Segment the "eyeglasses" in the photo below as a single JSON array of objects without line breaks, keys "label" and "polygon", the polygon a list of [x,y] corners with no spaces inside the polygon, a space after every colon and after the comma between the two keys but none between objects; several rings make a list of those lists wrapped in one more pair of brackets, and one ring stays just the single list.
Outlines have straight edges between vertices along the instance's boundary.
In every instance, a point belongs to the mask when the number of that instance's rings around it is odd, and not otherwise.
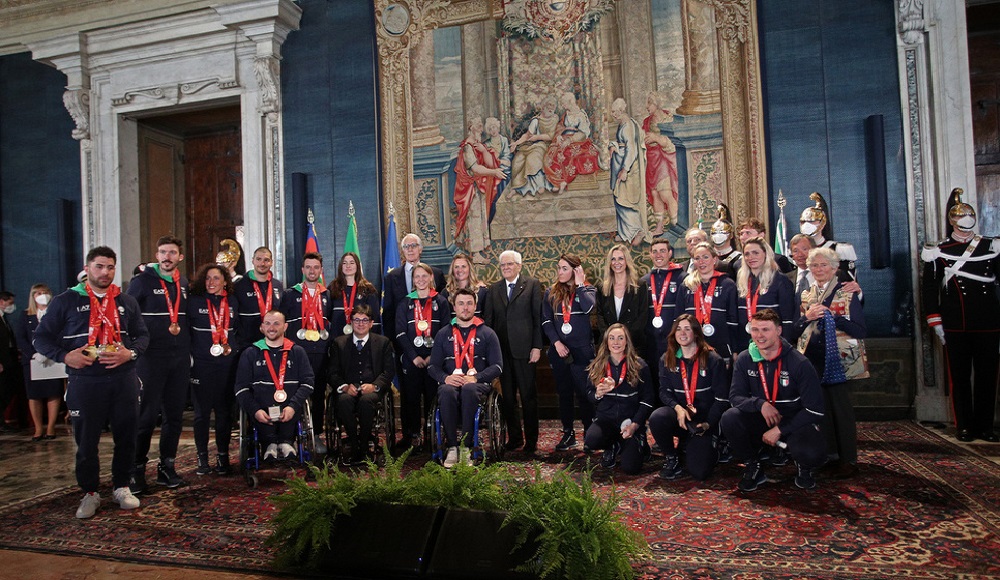
[{"label": "eyeglasses", "polygon": [[353,323],[361,325],[367,324],[372,322],[373,321],[369,318],[365,318],[353,317],[352,320]]},{"label": "eyeglasses", "polygon": [[402,249],[406,250],[410,250],[415,249],[420,247],[420,244],[416,243],[407,243],[409,244],[404,244],[402,245]]}]

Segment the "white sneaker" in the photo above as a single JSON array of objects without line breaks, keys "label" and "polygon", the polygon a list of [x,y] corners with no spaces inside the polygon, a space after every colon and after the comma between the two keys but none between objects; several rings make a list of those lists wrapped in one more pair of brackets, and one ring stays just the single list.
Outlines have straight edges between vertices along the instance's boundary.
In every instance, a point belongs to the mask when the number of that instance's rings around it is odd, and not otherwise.
[{"label": "white sneaker", "polygon": [[273,459],[277,459],[278,455],[278,445],[273,443],[268,445],[263,456],[263,460]]},{"label": "white sneaker", "polygon": [[472,457],[471,451],[468,447],[464,447],[460,449],[460,461],[466,465],[470,466],[474,466],[474,461]]},{"label": "white sneaker", "polygon": [[281,458],[283,459],[291,457],[296,457],[297,453],[295,447],[287,443],[280,443],[278,446],[278,451]]},{"label": "white sneaker", "polygon": [[457,447],[449,447],[447,450],[446,456],[443,463],[444,468],[450,468],[454,467],[458,463],[459,459],[459,452]]},{"label": "white sneaker", "polygon": [[86,519],[94,516],[102,500],[97,492],[92,492],[84,495],[82,499],[79,507],[75,514],[78,519]]},{"label": "white sneaker", "polygon": [[140,501],[131,492],[128,486],[114,489],[112,495],[113,500],[119,505],[121,509],[134,509],[140,507]]}]

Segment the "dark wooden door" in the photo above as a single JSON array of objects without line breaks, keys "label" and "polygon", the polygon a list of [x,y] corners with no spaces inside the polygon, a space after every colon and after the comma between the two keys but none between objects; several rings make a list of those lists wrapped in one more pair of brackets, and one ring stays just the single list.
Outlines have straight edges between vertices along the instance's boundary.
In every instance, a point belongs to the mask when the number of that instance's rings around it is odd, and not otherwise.
[{"label": "dark wooden door", "polygon": [[186,239],[188,246],[185,250],[188,276],[192,275],[203,263],[215,261],[220,241],[225,238],[235,238],[237,227],[243,226],[242,168],[241,163],[241,136],[238,130],[205,135],[186,137],[185,142],[185,155]]},{"label": "dark wooden door", "polygon": [[[976,179],[978,226],[978,232],[984,235],[995,236],[1000,235],[1000,8],[994,4],[968,8],[970,77],[972,100],[973,135],[975,147]],[[943,184],[947,190],[963,184]]]}]

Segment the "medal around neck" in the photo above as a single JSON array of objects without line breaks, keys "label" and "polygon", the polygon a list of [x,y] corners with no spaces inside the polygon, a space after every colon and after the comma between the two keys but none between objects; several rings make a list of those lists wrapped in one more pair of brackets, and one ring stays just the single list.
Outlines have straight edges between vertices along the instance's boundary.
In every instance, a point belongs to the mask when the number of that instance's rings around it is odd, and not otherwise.
[{"label": "medal around neck", "polygon": [[304,328],[300,328],[296,333],[296,337],[300,340],[305,340],[306,338],[306,332],[307,332]]},{"label": "medal around neck", "polygon": [[305,331],[305,340],[312,342],[316,342],[320,340],[320,335],[319,331],[310,329]]},{"label": "medal around neck", "polygon": [[226,353],[224,347],[220,344],[214,344],[210,347],[209,352],[212,356],[217,357],[221,356]]},{"label": "medal around neck", "polygon": [[715,327],[710,323],[706,323],[702,328],[704,336],[710,337],[715,334]]},{"label": "medal around neck", "polygon": [[747,322],[746,326],[745,324],[745,329],[748,335],[751,331],[751,323],[749,322]]},{"label": "medal around neck", "polygon": [[353,329],[351,324],[346,324],[343,328],[343,334],[348,335],[352,333]]},{"label": "medal around neck", "polygon": [[424,337],[420,336],[416,336],[417,337],[414,337],[412,343],[413,341],[414,346],[419,348],[420,347],[424,346],[425,342]]},{"label": "medal around neck", "polygon": [[652,326],[655,328],[659,328],[663,327],[663,321],[662,317],[658,316],[657,316],[652,319]]},{"label": "medal around neck", "polygon": [[276,390],[274,394],[274,400],[279,403],[285,402],[287,399],[287,394],[284,389]]},{"label": "medal around neck", "polygon": [[572,324],[568,322],[561,324],[561,332],[565,335],[567,335],[571,333],[573,329]]},{"label": "medal around neck", "polygon": [[179,324],[175,322],[173,322],[168,326],[168,331],[173,335],[179,335],[181,329]]},{"label": "medal around neck", "polygon": [[319,331],[319,339],[325,341],[329,339],[329,333],[326,329],[322,329],[324,330]]}]

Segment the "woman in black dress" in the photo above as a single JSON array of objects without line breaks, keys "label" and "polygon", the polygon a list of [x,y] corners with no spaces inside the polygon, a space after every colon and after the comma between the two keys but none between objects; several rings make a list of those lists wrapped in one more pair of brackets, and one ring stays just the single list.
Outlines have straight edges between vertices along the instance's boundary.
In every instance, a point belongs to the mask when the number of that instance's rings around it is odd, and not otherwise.
[{"label": "woman in black dress", "polygon": [[[33,358],[42,361],[46,360],[44,356],[36,352],[32,344],[34,332],[45,313],[52,296],[51,290],[44,284],[35,284],[30,288],[29,303],[25,315],[25,323],[17,327],[17,342],[20,349],[29,408],[34,426],[32,441],[36,442],[45,439],[55,439],[55,426],[64,392],[65,379],[53,379],[31,380],[30,363]],[[47,422],[43,424],[43,415],[47,410]]]},{"label": "woman in black dress", "polygon": [[624,244],[616,244],[608,253],[604,273],[604,279],[597,287],[596,303],[598,339],[602,338],[607,329],[614,323],[620,323],[625,326],[636,349],[640,354],[645,352],[645,329],[649,315],[650,295],[647,284],[640,280],[628,246]]}]

